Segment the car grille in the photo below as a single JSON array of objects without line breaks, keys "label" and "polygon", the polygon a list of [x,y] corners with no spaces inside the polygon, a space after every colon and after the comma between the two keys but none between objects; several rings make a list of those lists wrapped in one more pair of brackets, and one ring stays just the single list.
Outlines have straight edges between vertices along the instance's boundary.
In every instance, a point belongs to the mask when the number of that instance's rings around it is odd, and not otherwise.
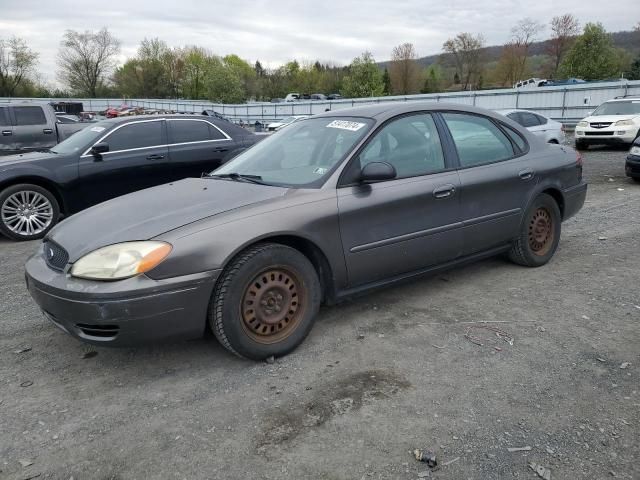
[{"label": "car grille", "polygon": [[63,248],[54,242],[50,241],[45,241],[43,244],[43,252],[46,264],[51,268],[55,270],[62,271],[66,265],[69,259],[68,252]]},{"label": "car grille", "polygon": [[602,129],[600,128],[605,128],[611,125],[611,122],[605,123],[607,122],[596,122],[594,123],[590,123],[590,126],[593,128]]},{"label": "car grille", "polygon": [[591,136],[595,135],[596,136],[602,136],[613,135],[614,132],[612,131],[601,131],[599,132],[584,132],[587,136],[591,135]]}]

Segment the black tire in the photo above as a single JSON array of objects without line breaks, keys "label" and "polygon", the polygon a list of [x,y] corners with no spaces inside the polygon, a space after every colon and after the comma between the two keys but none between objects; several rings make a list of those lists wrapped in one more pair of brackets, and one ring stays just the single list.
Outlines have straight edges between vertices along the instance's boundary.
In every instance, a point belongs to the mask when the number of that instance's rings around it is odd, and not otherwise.
[{"label": "black tire", "polygon": [[575,146],[576,150],[582,150],[580,151],[587,150],[588,150],[588,145],[583,141],[576,140],[575,142]]},{"label": "black tire", "polygon": [[538,267],[546,264],[553,256],[559,243],[561,232],[561,212],[554,198],[547,194],[540,194],[528,208],[523,220],[520,233],[509,252],[509,259],[517,264],[530,267]]},{"label": "black tire", "polygon": [[639,183],[640,183],[640,177],[636,176],[635,177],[631,177],[634,182]]},{"label": "black tire", "polygon": [[[60,215],[60,210],[58,202],[56,198],[49,190],[34,184],[16,184],[6,188],[0,192],[0,233],[11,239],[21,241],[34,240],[44,237],[49,230],[58,222]],[[11,223],[9,208],[13,208],[10,198],[15,199],[14,195],[19,194],[22,192],[31,195],[35,193],[44,197],[49,204],[46,211],[50,219],[45,222],[43,228],[39,225],[33,229],[33,233],[16,231],[16,225]]]},{"label": "black tire", "polygon": [[317,314],[322,296],[320,281],[312,264],[302,253],[290,247],[278,244],[266,243],[251,247],[237,255],[225,269],[218,280],[212,296],[209,311],[209,324],[218,341],[228,350],[238,356],[254,360],[263,360],[271,356],[278,357],[288,354],[301,344],[311,330]]}]

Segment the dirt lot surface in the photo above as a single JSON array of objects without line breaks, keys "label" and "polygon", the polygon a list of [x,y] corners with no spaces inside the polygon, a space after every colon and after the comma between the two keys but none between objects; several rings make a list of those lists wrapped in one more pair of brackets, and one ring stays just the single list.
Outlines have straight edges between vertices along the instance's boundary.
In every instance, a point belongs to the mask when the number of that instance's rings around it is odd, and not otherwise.
[{"label": "dirt lot surface", "polygon": [[[228,354],[211,338],[192,342],[124,350],[87,347],[55,328],[42,317],[24,288],[23,263],[39,245],[0,240],[0,479],[87,479],[536,479],[530,461],[550,469],[552,479],[640,479],[640,186],[624,176],[624,151],[600,150],[585,152],[585,172],[591,188],[583,212],[563,225],[561,246],[550,265],[528,270],[497,258],[363,297],[323,311],[309,338],[296,352],[271,364],[243,361]],[[435,450],[440,467],[433,471],[410,455],[415,447]],[[479,338],[477,345],[464,336]]]}]

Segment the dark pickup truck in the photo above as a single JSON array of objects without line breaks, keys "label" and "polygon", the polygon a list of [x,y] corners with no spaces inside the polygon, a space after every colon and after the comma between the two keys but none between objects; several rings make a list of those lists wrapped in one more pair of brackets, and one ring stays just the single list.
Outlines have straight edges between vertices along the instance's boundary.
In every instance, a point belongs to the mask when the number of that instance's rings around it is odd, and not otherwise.
[{"label": "dark pickup truck", "polygon": [[0,155],[12,154],[40,150],[46,150],[61,142],[78,131],[88,126],[90,122],[63,123],[56,117],[54,109],[50,105],[29,103],[8,103],[0,106]]}]

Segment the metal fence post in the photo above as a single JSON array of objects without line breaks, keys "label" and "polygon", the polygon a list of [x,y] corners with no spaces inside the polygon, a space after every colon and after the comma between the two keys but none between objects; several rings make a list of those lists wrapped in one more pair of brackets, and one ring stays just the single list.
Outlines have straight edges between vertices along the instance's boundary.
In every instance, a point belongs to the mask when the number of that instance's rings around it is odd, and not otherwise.
[{"label": "metal fence post", "polygon": [[518,89],[516,92],[516,103],[515,108],[518,109],[519,105],[519,96],[520,92]]},{"label": "metal fence post", "polygon": [[567,90],[566,86],[563,90],[562,109],[561,117],[564,121],[565,117],[566,101],[566,99]]}]

